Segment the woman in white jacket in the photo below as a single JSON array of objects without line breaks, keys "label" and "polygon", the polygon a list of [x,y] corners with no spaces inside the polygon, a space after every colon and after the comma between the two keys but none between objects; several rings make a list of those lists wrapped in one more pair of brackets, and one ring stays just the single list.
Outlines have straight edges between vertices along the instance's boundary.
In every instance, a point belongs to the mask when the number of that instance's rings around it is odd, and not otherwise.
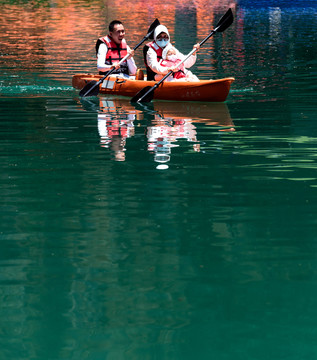
[{"label": "woman in white jacket", "polygon": [[[154,80],[155,74],[165,75],[171,70],[177,71],[177,69],[170,69],[160,65],[160,61],[162,60],[162,55],[164,48],[170,44],[170,38],[168,30],[165,25],[160,25],[155,28],[154,33],[154,40],[144,46],[144,59],[147,70],[147,80]],[[196,51],[184,62],[184,67],[189,68],[195,64],[196,60]],[[186,57],[177,50],[177,56],[182,60]],[[193,48],[197,51],[200,47],[199,44],[195,44]]]}]

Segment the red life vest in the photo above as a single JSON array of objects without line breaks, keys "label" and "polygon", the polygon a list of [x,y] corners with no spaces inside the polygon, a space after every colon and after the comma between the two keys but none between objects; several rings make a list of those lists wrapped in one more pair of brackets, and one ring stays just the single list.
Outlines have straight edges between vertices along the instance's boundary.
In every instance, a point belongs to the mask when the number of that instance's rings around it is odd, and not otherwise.
[{"label": "red life vest", "polygon": [[161,59],[162,59],[162,55],[163,49],[156,44],[155,41],[152,41],[152,42],[145,44],[149,47],[150,47],[156,52],[158,61]]},{"label": "red life vest", "polygon": [[[116,44],[113,40],[113,39],[108,36],[106,36],[98,39],[96,45],[96,53],[98,53],[98,50],[101,43],[107,44],[106,45],[108,49],[106,56],[105,63],[105,64],[110,65],[111,65],[115,62],[117,63],[127,55],[127,44],[124,38],[120,44]],[[125,73],[129,75],[128,64],[127,66],[127,61],[125,61],[120,65],[120,69],[117,70],[113,73],[118,73],[120,72]]]},{"label": "red life vest", "polygon": [[111,120],[107,125],[108,137],[112,139],[112,138],[116,136],[121,138],[123,139],[127,139],[125,138],[129,137],[127,125],[124,121],[123,123],[118,120]]},{"label": "red life vest", "polygon": [[148,49],[151,48],[156,52],[157,56],[157,60],[159,61],[162,59],[162,55],[163,49],[158,46],[155,42],[156,41],[153,41],[146,44],[143,49],[144,61],[146,67],[147,75],[147,80],[154,80],[156,73],[148,66],[146,58]]},{"label": "red life vest", "polygon": [[[175,72],[173,75],[174,78],[177,79],[183,78],[186,77],[185,72],[185,68],[183,63],[179,68],[179,71]],[[178,59],[174,62],[167,60],[162,60],[160,64],[160,65],[168,67],[174,67],[178,65],[181,61],[182,60]]]}]

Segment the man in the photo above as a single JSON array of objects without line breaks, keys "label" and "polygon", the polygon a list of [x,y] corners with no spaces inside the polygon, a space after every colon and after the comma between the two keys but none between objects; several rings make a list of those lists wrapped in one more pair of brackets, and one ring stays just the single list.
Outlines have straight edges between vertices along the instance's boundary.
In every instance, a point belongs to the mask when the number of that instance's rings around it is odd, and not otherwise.
[{"label": "man", "polygon": [[[124,38],[125,34],[125,30],[123,25],[121,21],[115,20],[109,24],[109,33],[107,36],[99,38],[96,43],[97,65],[100,74],[104,75],[113,68],[117,69],[113,73],[120,76],[129,77],[129,75],[135,75],[137,68],[133,58],[134,52],[127,44]],[[130,55],[125,61],[120,64],[118,64],[120,60],[124,58],[126,55]]]}]

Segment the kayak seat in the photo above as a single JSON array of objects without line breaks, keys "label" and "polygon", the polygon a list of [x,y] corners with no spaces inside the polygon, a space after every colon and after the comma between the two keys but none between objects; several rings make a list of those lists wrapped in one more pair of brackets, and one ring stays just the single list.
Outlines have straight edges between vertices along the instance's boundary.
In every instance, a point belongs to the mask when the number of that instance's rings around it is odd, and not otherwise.
[{"label": "kayak seat", "polygon": [[148,44],[143,47],[143,51],[144,63],[146,67],[147,80],[149,81],[150,80],[155,80],[154,78],[156,74],[155,72],[151,70],[151,69],[147,64],[146,58],[147,52],[149,48]]},{"label": "kayak seat", "polygon": [[144,80],[144,73],[142,69],[138,69],[136,75],[135,79],[138,80]]}]

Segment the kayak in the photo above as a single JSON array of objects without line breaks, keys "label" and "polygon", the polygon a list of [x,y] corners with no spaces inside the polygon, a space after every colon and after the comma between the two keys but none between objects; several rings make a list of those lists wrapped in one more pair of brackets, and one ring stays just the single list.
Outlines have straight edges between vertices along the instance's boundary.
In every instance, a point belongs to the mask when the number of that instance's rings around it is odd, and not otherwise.
[{"label": "kayak", "polygon": [[[232,76],[227,78],[212,80],[203,80],[190,82],[188,81],[181,81],[163,82],[154,92],[154,99],[180,101],[222,102],[225,101],[229,93],[231,84],[235,80]],[[108,76],[99,86],[99,92],[102,94],[109,94],[113,95],[126,96],[131,98],[146,86],[154,86],[156,82],[154,81],[139,80],[124,78],[113,76]],[[72,86],[75,88],[80,90],[91,81],[98,81],[103,77],[102,75],[82,74],[75,74],[72,79]]]}]

